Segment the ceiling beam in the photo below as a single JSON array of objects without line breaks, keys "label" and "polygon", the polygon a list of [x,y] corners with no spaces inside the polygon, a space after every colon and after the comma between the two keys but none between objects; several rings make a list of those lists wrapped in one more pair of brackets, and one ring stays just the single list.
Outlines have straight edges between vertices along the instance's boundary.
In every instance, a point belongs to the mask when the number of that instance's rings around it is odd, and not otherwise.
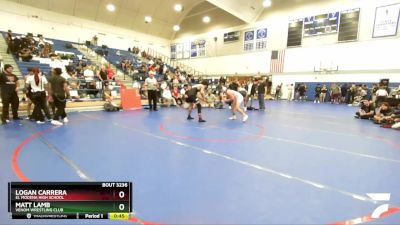
[{"label": "ceiling beam", "polygon": [[247,23],[252,23],[256,21],[258,14],[259,16],[259,11],[262,10],[261,5],[261,1],[258,5],[253,5],[251,1],[242,1],[222,0],[206,0],[210,3],[216,6],[229,13],[243,21]]}]

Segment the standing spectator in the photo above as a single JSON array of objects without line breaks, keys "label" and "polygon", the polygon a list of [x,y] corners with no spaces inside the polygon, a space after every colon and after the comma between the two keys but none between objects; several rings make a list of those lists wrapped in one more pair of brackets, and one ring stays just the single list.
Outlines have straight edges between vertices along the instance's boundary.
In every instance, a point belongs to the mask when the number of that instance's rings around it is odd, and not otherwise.
[{"label": "standing spectator", "polygon": [[10,54],[11,53],[12,45],[13,45],[12,32],[13,31],[9,30],[8,31],[6,35],[7,51],[6,49],[7,54]]},{"label": "standing spectator", "polygon": [[95,34],[92,39],[92,44],[95,46],[97,46],[98,42],[98,38]]},{"label": "standing spectator", "polygon": [[357,91],[357,89],[356,84],[353,83],[350,88],[350,95],[349,104],[352,104],[354,102]]},{"label": "standing spectator", "polygon": [[53,102],[54,105],[56,109],[53,120],[50,122],[54,125],[58,125],[57,126],[63,125],[64,124],[59,121],[60,117],[62,119],[64,123],[68,123],[68,119],[65,111],[66,105],[66,100],[69,94],[69,91],[67,81],[62,77],[61,76],[62,72],[61,68],[54,68],[53,70],[52,77],[50,77],[49,82],[50,85],[49,90],[49,102]]},{"label": "standing spectator", "polygon": [[[25,90],[25,94],[27,106],[27,119],[32,120],[34,120],[34,116],[32,115],[31,114],[31,108],[33,103],[32,102],[32,94],[31,87],[27,86],[26,86]],[[28,74],[24,77],[25,78],[25,84],[29,77],[34,76],[33,69],[34,68],[30,67],[26,70],[28,70]]]},{"label": "standing spectator", "polygon": [[315,88],[315,96],[314,96],[315,98],[314,103],[320,103],[320,97],[322,90],[321,86],[322,85],[318,84],[317,85]]},{"label": "standing spectator", "polygon": [[293,84],[289,84],[291,85],[287,85],[288,95],[287,94],[287,99],[288,101],[292,101],[293,97],[293,92],[294,88]]},{"label": "standing spectator", "polygon": [[373,93],[371,93],[372,97],[372,101],[375,102],[376,102],[376,93],[379,89],[378,85],[376,83],[372,85],[374,86],[373,87],[371,92]]},{"label": "standing spectator", "polygon": [[97,74],[96,74],[99,79],[102,83],[103,90],[105,90],[108,85],[108,79],[106,67],[107,66],[103,65],[99,68],[101,69],[97,71]]},{"label": "standing spectator", "polygon": [[304,83],[300,84],[298,88],[299,96],[299,100],[302,101],[306,101],[306,97],[305,95],[306,91],[306,87]]},{"label": "standing spectator", "polygon": [[275,95],[275,99],[277,100],[280,99],[282,86],[283,84],[282,83],[276,87]]},{"label": "standing spectator", "polygon": [[238,81],[237,79],[233,81],[229,84],[228,89],[236,91],[238,91],[239,86]]},{"label": "standing spectator", "polygon": [[324,84],[321,89],[320,100],[320,102],[325,102],[326,97],[326,93],[328,92],[327,86]]},{"label": "standing spectator", "polygon": [[385,101],[388,95],[388,93],[384,86],[380,86],[378,90],[376,92],[376,104],[379,105],[380,103]]},{"label": "standing spectator", "polygon": [[346,99],[348,95],[348,84],[346,83],[342,85],[341,86],[341,95],[340,102],[345,102],[345,103],[347,102]]},{"label": "standing spectator", "polygon": [[261,110],[265,110],[265,99],[264,99],[266,88],[266,82],[264,81],[258,84],[258,93],[259,109]]},{"label": "standing spectator", "polygon": [[42,124],[45,123],[45,119],[43,115],[42,111],[44,112],[48,120],[50,120],[50,114],[47,105],[46,93],[48,85],[48,82],[45,76],[43,76],[38,67],[32,69],[33,75],[34,76],[29,76],[26,81],[27,86],[31,88],[31,93],[32,91],[31,97],[32,101],[34,104],[33,114],[33,118],[38,124]]},{"label": "standing spectator", "polygon": [[258,80],[254,80],[254,82],[249,81],[251,82],[248,85],[248,91],[247,89],[248,93],[249,93],[247,102],[250,102],[250,106],[249,106],[251,110],[253,108],[252,105],[254,99],[257,92],[258,86],[257,88],[258,84]]},{"label": "standing spectator", "polygon": [[148,102],[150,111],[152,110],[157,111],[157,95],[158,83],[155,77],[154,78],[155,73],[154,71],[150,71],[148,74],[149,76],[145,81],[144,86],[147,91],[148,95]]},{"label": "standing spectator", "polygon": [[18,120],[22,119],[18,116],[19,102],[19,100],[17,92],[19,87],[18,80],[17,76],[13,74],[13,68],[10,64],[6,64],[4,67],[4,71],[5,72],[0,75],[0,84],[2,104],[3,104],[2,111],[2,115],[1,120],[2,124],[6,124],[9,120],[9,106],[11,103],[13,118],[14,120]]},{"label": "standing spectator", "polygon": [[340,88],[336,83],[332,83],[331,88],[331,103],[334,104],[339,104],[340,94]]}]

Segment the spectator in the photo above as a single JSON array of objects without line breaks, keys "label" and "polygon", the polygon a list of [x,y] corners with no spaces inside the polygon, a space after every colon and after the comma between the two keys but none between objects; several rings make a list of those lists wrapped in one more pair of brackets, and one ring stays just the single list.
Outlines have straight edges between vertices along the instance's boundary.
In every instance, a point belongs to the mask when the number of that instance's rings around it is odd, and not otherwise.
[{"label": "spectator", "polygon": [[166,104],[168,108],[171,104],[175,106],[176,106],[176,104],[175,100],[172,95],[171,90],[170,92],[169,86],[165,86],[167,87],[163,90],[162,95],[164,104]]},{"label": "spectator", "polygon": [[379,89],[378,85],[377,84],[373,84],[372,91],[371,90],[372,100],[374,102],[376,102],[376,93]]},{"label": "spectator", "polygon": [[13,51],[11,51],[13,43],[12,32],[13,31],[9,30],[8,31],[6,35],[7,50],[6,51],[7,54],[9,54]]},{"label": "spectator", "polygon": [[107,70],[105,65],[101,65],[100,70],[98,70],[96,75],[97,75],[98,78],[102,83],[103,90],[105,90],[108,85],[108,79]]},{"label": "spectator", "polygon": [[324,84],[321,89],[320,100],[320,102],[325,102],[327,92],[328,92],[327,86]]},{"label": "spectator", "polygon": [[302,84],[300,84],[298,88],[299,98],[300,101],[306,101],[306,95],[305,97],[306,90],[306,86],[303,82]]},{"label": "spectator", "polygon": [[275,99],[277,100],[280,99],[282,86],[283,84],[282,83],[276,87],[275,95]]},{"label": "spectator", "polygon": [[84,77],[87,82],[92,82],[94,79],[94,72],[89,64],[88,66],[87,64],[86,68],[83,73]]},{"label": "spectator", "polygon": [[177,105],[181,106],[183,103],[183,99],[182,101],[181,95],[178,89],[178,87],[173,87],[172,96],[174,99]]},{"label": "spectator", "polygon": [[340,86],[341,91],[340,102],[347,102],[346,99],[348,95],[348,92],[347,94],[349,87],[348,89],[348,84],[346,83]]},{"label": "spectator", "polygon": [[229,84],[228,89],[236,91],[238,91],[238,89],[239,85],[237,80],[236,80],[234,81],[233,81]]},{"label": "spectator", "polygon": [[357,92],[357,88],[355,84],[353,83],[350,88],[350,95],[349,104],[352,104],[354,102]]},{"label": "spectator", "polygon": [[113,69],[112,70],[111,65],[108,65],[107,68],[107,72],[108,80],[115,80],[115,73]]},{"label": "spectator", "polygon": [[212,91],[208,91],[205,96],[205,100],[206,100],[204,104],[202,105],[205,107],[209,107],[214,108],[215,104],[216,98],[211,92]]},{"label": "spectator", "polygon": [[330,90],[331,88],[331,103],[334,104],[339,104],[340,102],[340,95],[341,90],[339,86],[335,83],[332,83]]},{"label": "spectator", "polygon": [[370,119],[374,118],[375,111],[374,102],[372,101],[365,100],[361,102],[361,107],[358,112],[356,112],[355,118],[362,119]]},{"label": "spectator", "polygon": [[54,105],[56,109],[53,120],[50,122],[54,125],[59,126],[64,124],[59,121],[60,117],[62,119],[64,123],[68,123],[68,119],[65,111],[66,105],[66,100],[69,95],[69,90],[67,82],[63,77],[61,77],[62,70],[59,68],[54,68],[53,71],[52,76],[49,80],[50,87],[49,88],[49,102],[53,102]]},{"label": "spectator", "polygon": [[48,89],[48,82],[45,76],[43,76],[38,67],[32,69],[32,71],[33,75],[29,76],[26,81],[27,86],[31,88],[31,93],[32,91],[31,97],[32,101],[34,104],[33,114],[33,118],[38,124],[42,124],[45,123],[45,119],[43,114],[42,111],[44,112],[48,120],[50,120],[51,119],[49,110],[47,105],[46,92]]},{"label": "spectator", "polygon": [[19,55],[18,53],[20,59],[25,62],[28,62],[33,58],[31,50],[28,48],[23,48],[19,53]]},{"label": "spectator", "polygon": [[385,102],[382,102],[375,115],[373,118],[374,122],[380,124],[385,123],[392,120],[391,116],[393,112],[394,111],[390,108],[389,103]]},{"label": "spectator", "polygon": [[317,85],[315,88],[315,96],[314,96],[315,98],[314,103],[320,103],[320,97],[322,90],[321,86],[322,85],[318,84]]},{"label": "spectator", "polygon": [[378,105],[382,102],[386,101],[387,96],[388,98],[388,93],[384,86],[380,86],[378,90],[376,92],[376,104]]},{"label": "spectator", "polygon": [[4,67],[4,71],[0,76],[0,84],[2,104],[3,104],[2,111],[2,115],[1,120],[2,124],[5,124],[9,122],[9,106],[11,103],[13,118],[14,120],[18,120],[22,119],[18,116],[19,102],[19,100],[17,92],[19,87],[18,81],[18,77],[17,76],[13,74],[13,68],[10,64],[6,64]]},{"label": "spectator", "polygon": [[[32,120],[34,120],[34,118],[32,114],[31,116],[32,99],[32,94],[31,87],[27,86],[26,85],[24,92],[26,98],[27,108],[27,119]],[[28,70],[28,74],[24,77],[26,84],[27,79],[32,76],[34,76],[33,69],[34,68],[30,67],[26,70]]]},{"label": "spectator", "polygon": [[98,38],[95,34],[92,38],[92,44],[95,46],[97,46],[98,42]]},{"label": "spectator", "polygon": [[266,82],[264,81],[258,84],[258,93],[259,109],[261,110],[265,110],[265,99],[264,99],[266,88]]},{"label": "spectator", "polygon": [[293,95],[294,85],[292,84],[288,85],[287,86],[288,93],[287,98],[288,101],[292,101],[293,99]]}]

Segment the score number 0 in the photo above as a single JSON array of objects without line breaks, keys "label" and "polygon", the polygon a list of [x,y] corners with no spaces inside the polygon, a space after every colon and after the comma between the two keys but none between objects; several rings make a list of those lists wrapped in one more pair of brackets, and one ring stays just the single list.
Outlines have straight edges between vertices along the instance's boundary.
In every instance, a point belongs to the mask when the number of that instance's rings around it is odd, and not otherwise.
[{"label": "score number 0", "polygon": [[[120,191],[119,194],[120,199],[122,199],[126,196],[125,195],[124,191]],[[122,211],[125,209],[125,205],[123,204],[119,204],[119,210]]]}]

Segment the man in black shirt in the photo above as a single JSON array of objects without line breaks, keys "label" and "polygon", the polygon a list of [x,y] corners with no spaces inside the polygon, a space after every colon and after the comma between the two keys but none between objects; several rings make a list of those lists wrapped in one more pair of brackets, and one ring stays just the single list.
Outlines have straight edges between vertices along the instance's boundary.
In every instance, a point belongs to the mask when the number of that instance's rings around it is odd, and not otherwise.
[{"label": "man in black shirt", "polygon": [[3,105],[2,115],[1,120],[3,125],[9,121],[9,105],[11,104],[12,109],[13,117],[14,120],[18,120],[22,119],[18,117],[19,99],[17,94],[18,86],[19,88],[18,80],[17,76],[12,73],[13,72],[13,68],[11,65],[7,64],[4,67],[4,73],[0,75],[0,83],[1,97]]},{"label": "man in black shirt", "polygon": [[65,111],[66,105],[66,100],[69,93],[67,81],[62,77],[61,76],[62,71],[60,68],[56,68],[53,70],[53,74],[49,81],[50,86],[49,91],[49,102],[53,102],[56,109],[56,111],[54,115],[54,117],[51,123],[58,126],[64,124],[59,121],[60,116],[64,123],[68,123],[68,121],[67,116]]},{"label": "man in black shirt", "polygon": [[364,119],[371,119],[374,117],[375,111],[374,103],[372,101],[364,100],[362,101],[361,102],[361,107],[358,112],[356,112],[355,118]]},{"label": "man in black shirt", "polygon": [[259,107],[260,110],[265,110],[265,99],[264,101],[265,92],[266,82],[261,80],[260,81],[257,87],[258,91],[258,95]]}]

